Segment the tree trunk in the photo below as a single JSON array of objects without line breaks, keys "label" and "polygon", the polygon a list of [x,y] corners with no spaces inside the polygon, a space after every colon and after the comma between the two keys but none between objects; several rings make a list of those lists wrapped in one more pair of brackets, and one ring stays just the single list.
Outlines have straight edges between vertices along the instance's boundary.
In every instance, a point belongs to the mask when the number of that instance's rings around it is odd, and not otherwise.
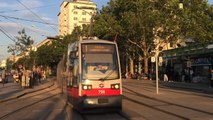
[{"label": "tree trunk", "polygon": [[142,70],[144,72],[142,68],[142,63],[141,65],[142,58],[141,54],[139,57],[138,70],[139,70],[138,73],[141,74]]},{"label": "tree trunk", "polygon": [[147,51],[143,51],[144,55],[144,70],[145,74],[148,74],[148,52]]},{"label": "tree trunk", "polygon": [[132,57],[130,57],[130,70],[131,74],[134,74],[134,62]]}]

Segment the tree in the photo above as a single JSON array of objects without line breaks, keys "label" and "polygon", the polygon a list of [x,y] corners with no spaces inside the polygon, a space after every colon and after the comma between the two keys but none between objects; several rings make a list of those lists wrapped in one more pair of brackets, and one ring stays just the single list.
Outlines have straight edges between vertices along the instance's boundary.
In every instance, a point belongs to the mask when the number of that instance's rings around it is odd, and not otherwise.
[{"label": "tree", "polygon": [[[184,1],[184,6],[187,4],[192,6],[190,7],[186,6],[186,10],[180,10],[178,7],[180,1],[174,0],[160,0],[162,1],[151,0],[147,1],[147,0],[114,0],[109,2],[108,6],[104,7],[100,13],[95,19],[94,29],[94,34],[102,38],[112,38],[113,33],[119,32],[119,41],[123,43],[119,46],[123,48],[127,48],[126,52],[134,59],[136,53],[144,59],[144,63],[145,73],[148,73],[148,59],[152,50],[158,49],[162,43],[177,43],[178,40],[182,39],[186,39],[190,37],[196,39],[204,41],[204,39],[210,38],[213,32],[208,29],[212,27],[212,22],[208,14],[206,14],[209,8],[206,1],[202,0],[189,1],[189,0]],[[201,17],[195,19],[194,24],[187,22],[188,18],[190,12]],[[197,10],[191,9],[196,6]],[[200,25],[203,20],[205,24]],[[205,25],[206,26],[210,27],[206,30]],[[198,27],[200,29],[193,30]]]},{"label": "tree", "polygon": [[25,53],[31,50],[33,43],[34,45],[34,40],[32,40],[30,36],[27,35],[24,29],[23,29],[17,33],[20,35],[16,37],[17,40],[15,44],[16,44],[17,48],[16,50],[21,53]]},{"label": "tree", "polygon": [[54,70],[57,65],[62,58],[64,54],[65,55],[66,55],[68,47],[69,42],[70,43],[78,40],[78,35],[81,32],[79,28],[76,28],[76,31],[73,31],[73,33],[69,35],[65,36],[62,38],[61,36],[57,37],[54,39],[52,39],[52,44],[39,47],[37,50],[36,55],[36,65],[42,65],[44,68],[49,67]]},{"label": "tree", "polygon": [[30,52],[33,44],[34,44],[34,40],[32,40],[30,36],[27,35],[24,29],[23,29],[17,33],[20,35],[16,37],[17,40],[14,45],[12,45],[8,46],[8,52],[11,52],[14,56],[15,54],[16,53],[24,56],[25,59],[22,60],[24,61],[23,64],[25,67],[26,60],[25,62],[26,58],[28,52],[29,54],[29,50]]},{"label": "tree", "polygon": [[192,0],[194,1],[188,0],[184,0],[183,3],[184,7],[181,14],[182,18],[182,30],[184,38],[190,38],[194,40],[196,42],[208,42],[213,41],[213,30],[212,32],[213,26],[213,5],[209,5],[207,2],[207,0]]}]

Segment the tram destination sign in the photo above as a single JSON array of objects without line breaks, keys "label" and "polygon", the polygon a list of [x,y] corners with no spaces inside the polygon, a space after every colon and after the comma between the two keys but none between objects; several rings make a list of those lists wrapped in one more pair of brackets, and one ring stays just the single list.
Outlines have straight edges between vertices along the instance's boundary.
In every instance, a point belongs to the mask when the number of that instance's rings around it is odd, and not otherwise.
[{"label": "tram destination sign", "polygon": [[84,53],[91,53],[95,52],[96,54],[96,52],[103,53],[113,53],[114,51],[114,45],[104,44],[86,44],[81,47],[84,49],[82,49]]}]

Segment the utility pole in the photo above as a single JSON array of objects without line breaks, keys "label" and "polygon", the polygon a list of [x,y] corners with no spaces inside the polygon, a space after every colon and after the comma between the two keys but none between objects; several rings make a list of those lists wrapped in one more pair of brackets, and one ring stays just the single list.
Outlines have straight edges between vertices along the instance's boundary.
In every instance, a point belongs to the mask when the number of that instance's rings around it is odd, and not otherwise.
[{"label": "utility pole", "polygon": [[155,52],[155,58],[156,62],[155,60],[156,64],[156,91],[157,95],[159,91],[158,79],[159,81],[158,77],[159,79],[158,74],[158,63],[159,49],[159,45],[157,45]]}]

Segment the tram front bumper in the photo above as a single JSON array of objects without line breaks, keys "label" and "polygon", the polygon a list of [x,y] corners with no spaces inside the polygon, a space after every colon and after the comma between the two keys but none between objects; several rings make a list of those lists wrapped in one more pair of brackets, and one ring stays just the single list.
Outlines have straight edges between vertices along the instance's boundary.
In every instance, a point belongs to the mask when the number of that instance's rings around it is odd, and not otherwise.
[{"label": "tram front bumper", "polygon": [[107,107],[112,108],[110,107],[115,108],[121,108],[122,104],[122,97],[121,95],[119,96],[112,96],[96,97],[84,97],[82,98],[82,102],[80,103],[83,103],[81,107],[84,108],[98,108]]}]

